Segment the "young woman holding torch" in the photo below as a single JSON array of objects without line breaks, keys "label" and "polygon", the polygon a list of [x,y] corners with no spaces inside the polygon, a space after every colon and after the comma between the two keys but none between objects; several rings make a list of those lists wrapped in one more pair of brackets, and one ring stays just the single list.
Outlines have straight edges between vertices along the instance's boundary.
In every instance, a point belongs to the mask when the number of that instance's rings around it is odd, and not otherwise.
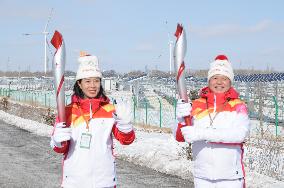
[{"label": "young woman holding torch", "polygon": [[133,127],[130,121],[130,106],[125,103],[118,104],[115,106],[111,104],[109,99],[105,94],[102,85],[102,74],[99,69],[98,60],[96,56],[91,56],[86,54],[79,58],[79,65],[73,90],[74,92],[71,103],[65,107],[65,121],[60,120],[58,116],[51,139],[51,146],[55,152],[64,154],[63,167],[63,173],[61,187],[66,188],[110,188],[116,187],[116,182],[115,159],[113,155],[113,136],[122,144],[127,145],[132,143],[135,138]]}]

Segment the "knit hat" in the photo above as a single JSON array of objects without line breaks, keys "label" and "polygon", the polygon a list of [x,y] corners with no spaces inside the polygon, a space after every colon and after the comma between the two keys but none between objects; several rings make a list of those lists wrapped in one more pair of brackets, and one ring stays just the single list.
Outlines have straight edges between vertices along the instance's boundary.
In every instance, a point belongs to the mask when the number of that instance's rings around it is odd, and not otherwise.
[{"label": "knit hat", "polygon": [[208,72],[208,81],[209,81],[211,77],[218,74],[223,75],[229,78],[232,83],[234,79],[233,67],[232,69],[231,63],[227,60],[229,59],[224,55],[219,55],[215,58],[215,61],[214,61],[210,64],[210,68]]},{"label": "knit hat", "polygon": [[78,70],[77,71],[76,77],[76,81],[84,78],[95,77],[103,78],[102,77],[102,73],[100,72],[98,59],[96,56],[92,56],[81,52],[81,56],[78,58],[79,66]]}]

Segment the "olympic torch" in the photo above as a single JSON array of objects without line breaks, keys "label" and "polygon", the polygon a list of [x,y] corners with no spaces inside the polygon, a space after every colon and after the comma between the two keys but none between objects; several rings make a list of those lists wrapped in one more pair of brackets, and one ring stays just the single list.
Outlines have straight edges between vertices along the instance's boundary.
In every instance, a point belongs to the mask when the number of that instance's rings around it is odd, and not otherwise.
[{"label": "olympic torch", "polygon": [[[185,80],[185,65],[184,60],[186,53],[187,43],[186,39],[186,35],[182,25],[178,23],[177,28],[175,34],[176,38],[177,38],[175,43],[174,52],[174,64],[176,75],[176,79],[178,92],[180,99],[184,100],[185,102],[189,102],[188,95],[187,97],[187,92]],[[189,116],[188,116],[184,118],[185,120],[186,125],[190,125],[190,120]]]},{"label": "olympic torch", "polygon": [[53,68],[54,78],[54,82],[56,97],[57,109],[59,122],[66,122],[65,111],[65,93],[64,89],[65,89],[64,85],[64,81],[65,61],[65,46],[62,35],[57,31],[56,30],[51,40],[51,44],[56,48],[56,51],[53,58]]}]

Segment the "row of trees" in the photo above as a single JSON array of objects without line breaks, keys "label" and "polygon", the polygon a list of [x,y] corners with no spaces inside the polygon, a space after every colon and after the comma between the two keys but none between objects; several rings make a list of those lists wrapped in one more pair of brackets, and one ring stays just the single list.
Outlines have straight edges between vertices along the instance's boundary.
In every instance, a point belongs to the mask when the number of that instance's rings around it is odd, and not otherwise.
[{"label": "row of trees", "polygon": [[[151,77],[167,77],[165,78],[171,77],[175,77],[174,73],[170,74],[170,72],[168,72],[157,70],[153,70],[146,72],[148,73],[141,71],[131,71],[127,73],[119,73],[114,70],[103,71],[103,76],[106,77],[134,77],[138,77],[142,76],[147,75]],[[53,76],[53,72],[50,71],[45,74],[44,72],[34,72],[24,71],[20,72],[16,71],[7,71],[9,72],[0,71],[0,77],[40,77],[44,76],[51,77]],[[236,76],[237,75],[260,74],[264,74],[271,73],[271,71],[257,70],[246,70],[240,69],[238,70],[234,70]],[[187,76],[191,75],[197,77],[207,77],[207,74],[208,70],[193,70],[191,71],[187,71],[186,74]],[[77,74],[74,72],[70,71],[66,71],[65,74],[67,76],[74,76]]]}]

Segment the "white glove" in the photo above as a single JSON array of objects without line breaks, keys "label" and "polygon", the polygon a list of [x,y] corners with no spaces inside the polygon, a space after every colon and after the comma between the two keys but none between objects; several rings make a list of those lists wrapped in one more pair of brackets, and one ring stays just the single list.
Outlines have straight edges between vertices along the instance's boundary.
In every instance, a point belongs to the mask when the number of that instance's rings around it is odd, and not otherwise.
[{"label": "white glove", "polygon": [[192,108],[191,106],[193,105],[190,103],[183,102],[182,98],[181,100],[180,98],[177,102],[176,111],[176,116],[178,121],[180,122],[184,122],[184,117],[189,116],[191,112]]},{"label": "white glove", "polygon": [[58,147],[62,147],[61,144],[61,142],[70,140],[71,138],[72,131],[70,127],[64,127],[66,126],[64,122],[59,122],[61,123],[56,123],[54,132],[51,138],[51,146],[53,147],[54,145]]},{"label": "white glove", "polygon": [[116,111],[113,115],[114,120],[115,119],[117,123],[116,126],[119,130],[120,131],[124,133],[128,133],[132,131],[133,129],[133,127],[131,123],[130,124],[131,118],[131,107],[129,103],[121,102],[117,104],[115,104],[115,107]]},{"label": "white glove", "polygon": [[204,140],[204,136],[203,131],[207,131],[206,130],[199,128],[194,127],[196,126],[186,126],[182,128],[181,127],[181,131],[184,138],[186,142],[190,143],[201,140]]}]

